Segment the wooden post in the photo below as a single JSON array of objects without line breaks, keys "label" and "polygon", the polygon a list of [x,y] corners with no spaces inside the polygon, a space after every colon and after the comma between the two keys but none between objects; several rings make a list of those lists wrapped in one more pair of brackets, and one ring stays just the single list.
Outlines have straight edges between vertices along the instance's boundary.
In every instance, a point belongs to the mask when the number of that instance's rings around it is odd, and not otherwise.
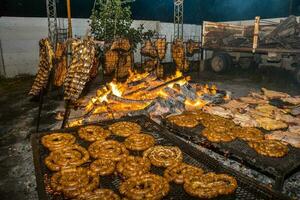
[{"label": "wooden post", "polygon": [[253,42],[253,50],[252,50],[254,54],[256,51],[256,50],[258,47],[259,34],[260,18],[258,15],[257,17],[255,17],[254,31]]},{"label": "wooden post", "polygon": [[71,19],[72,21],[71,16],[71,9],[70,0],[66,0],[67,2],[67,9],[68,23],[68,38],[72,38],[72,23]]}]

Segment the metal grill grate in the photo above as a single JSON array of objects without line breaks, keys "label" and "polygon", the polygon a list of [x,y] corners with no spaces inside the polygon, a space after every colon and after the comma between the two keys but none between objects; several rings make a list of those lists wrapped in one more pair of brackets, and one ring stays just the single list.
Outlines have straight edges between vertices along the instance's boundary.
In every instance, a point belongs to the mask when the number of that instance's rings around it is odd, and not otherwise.
[{"label": "metal grill grate", "polygon": [[[220,164],[206,155],[180,140],[175,136],[166,131],[159,125],[144,116],[139,116],[135,117],[127,117],[122,119],[110,121],[102,123],[96,123],[105,127],[114,122],[123,120],[136,122],[142,126],[142,131],[155,137],[156,141],[156,144],[167,145],[174,145],[179,147],[183,152],[185,162],[202,168],[206,171],[212,171],[220,173],[228,173],[236,178],[239,186],[235,194],[227,196],[221,197],[218,199],[254,199],[287,199],[279,193],[274,192],[267,188],[260,185],[256,182],[246,178],[238,173],[224,167]],[[34,134],[31,139],[33,149],[36,173],[38,189],[40,199],[63,199],[62,196],[54,196],[45,192],[45,187],[48,183],[44,183],[44,174],[52,174],[46,167],[43,162],[44,158],[48,155],[48,151],[40,143],[40,138],[45,135],[52,133],[48,132],[46,133]],[[165,199],[194,199],[186,193],[181,185],[171,183],[171,189],[168,195]],[[107,176],[100,179],[100,187],[109,188],[118,193],[118,189],[121,179],[115,175]],[[68,132],[77,136],[76,132],[77,128],[52,131],[53,132]],[[151,172],[162,175],[164,169],[151,166]],[[77,137],[77,142],[81,145],[87,147],[89,143],[81,140]],[[125,139],[111,135],[111,139],[122,141]],[[130,152],[134,155],[141,155],[141,152]]]},{"label": "metal grill grate", "polygon": [[240,162],[254,169],[255,169],[268,176],[275,179],[274,189],[279,190],[281,189],[285,177],[289,175],[294,171],[300,167],[300,150],[289,146],[289,151],[287,155],[281,158],[273,158],[260,155],[254,150],[247,145],[247,143],[241,140],[237,139],[231,142],[225,143],[213,143],[207,140],[201,133],[204,128],[202,125],[200,125],[194,128],[183,128],[171,123],[164,119],[163,122],[167,128],[169,130],[177,135],[190,141],[212,150],[227,157],[231,158]]}]

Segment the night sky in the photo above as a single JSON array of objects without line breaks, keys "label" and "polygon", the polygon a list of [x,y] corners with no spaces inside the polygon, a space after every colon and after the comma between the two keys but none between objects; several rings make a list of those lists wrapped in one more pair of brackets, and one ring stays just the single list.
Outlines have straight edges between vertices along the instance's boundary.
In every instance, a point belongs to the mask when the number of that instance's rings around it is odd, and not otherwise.
[{"label": "night sky", "polygon": [[[184,23],[201,24],[203,20],[218,21],[227,21],[247,19],[254,19],[255,16],[261,16],[262,18],[283,17],[288,16],[290,12],[290,0],[185,0],[184,9]],[[136,0],[132,5],[133,19],[157,20],[167,22],[173,22],[173,0]],[[45,0],[0,0],[1,3],[0,8],[1,16],[17,16],[40,17],[46,17]],[[89,18],[94,1],[94,0],[71,0],[72,8],[72,16],[78,18]],[[65,0],[57,0],[58,10],[59,16],[65,16],[66,11],[65,6]],[[293,4],[291,8],[291,13],[295,15],[300,15],[300,0],[293,0]]]}]

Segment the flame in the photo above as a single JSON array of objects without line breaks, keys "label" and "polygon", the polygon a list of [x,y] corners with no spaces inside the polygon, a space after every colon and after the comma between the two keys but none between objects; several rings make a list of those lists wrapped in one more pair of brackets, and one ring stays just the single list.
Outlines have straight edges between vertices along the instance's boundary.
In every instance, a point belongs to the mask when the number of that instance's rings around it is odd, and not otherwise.
[{"label": "flame", "polygon": [[134,72],[131,70],[129,70],[129,77],[127,79],[126,83],[129,83],[141,80],[145,78],[150,75],[149,72],[147,72],[140,74],[136,72]]},{"label": "flame", "polygon": [[223,99],[226,101],[229,100],[231,100],[231,96],[228,94],[226,94]]},{"label": "flame", "polygon": [[121,88],[121,85],[120,84],[116,84],[114,80],[113,82],[109,83],[109,86],[111,90],[112,94],[118,97],[121,97],[122,96],[122,92],[120,88]]},{"label": "flame", "polygon": [[[166,99],[170,96],[164,89],[167,87],[171,88],[179,93],[181,92],[181,86],[186,85],[191,78],[187,77],[183,78],[183,74],[178,69],[173,76],[168,77],[165,82],[174,80],[178,78],[178,80],[165,86],[161,80],[155,79],[157,78],[148,72],[139,74],[134,71],[130,70],[129,72],[129,76],[126,82],[120,83],[115,80],[105,85],[100,87],[97,91],[95,97],[91,98],[87,105],[85,107],[86,113],[100,114],[103,113],[116,113],[125,111],[138,110],[143,109],[151,103],[155,98],[160,97]],[[186,110],[198,110],[205,106],[206,102],[200,98],[196,100],[186,99],[184,103],[185,103]],[[216,94],[217,90],[216,85],[212,85],[210,88],[208,84],[196,88],[198,97],[202,96],[204,94]],[[145,100],[147,101],[137,103],[133,102],[126,102],[120,101],[115,98],[111,98],[113,94],[114,95],[125,99],[140,100]],[[161,88],[151,91],[147,91],[147,88],[152,87],[160,86],[161,84]],[[80,121],[76,123],[80,125]]]},{"label": "flame", "polygon": [[159,96],[165,99],[169,96],[168,95],[165,91],[164,92],[162,88],[158,93],[158,97]]},{"label": "flame", "polygon": [[211,95],[212,93],[213,95],[217,94],[217,86],[213,84],[211,87],[210,91],[211,89],[210,93],[211,91]]},{"label": "flame", "polygon": [[207,103],[208,102],[203,101],[205,100],[199,99],[198,99],[195,101],[188,99],[186,99],[185,102],[185,106],[186,110],[194,110],[203,108]]}]

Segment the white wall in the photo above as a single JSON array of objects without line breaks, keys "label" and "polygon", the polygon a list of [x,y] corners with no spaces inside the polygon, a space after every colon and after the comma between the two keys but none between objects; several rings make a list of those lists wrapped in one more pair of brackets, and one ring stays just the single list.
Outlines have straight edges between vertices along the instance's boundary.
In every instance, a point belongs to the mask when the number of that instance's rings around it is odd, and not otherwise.
[{"label": "white wall", "polygon": [[[4,65],[7,77],[13,77],[20,74],[35,74],[37,70],[39,57],[39,50],[38,43],[41,38],[47,37],[48,33],[47,22],[47,18],[35,18],[13,17],[0,17],[0,38],[2,45],[4,61]],[[168,41],[171,41],[173,30],[173,23],[161,23],[157,21],[134,21],[132,26],[137,28],[140,24],[144,24],[145,29],[155,30],[161,34],[167,35]],[[89,26],[88,19],[72,19],[73,35],[76,36],[84,36],[89,30]],[[193,25],[184,25],[184,32],[185,36],[200,36],[201,26]],[[165,60],[166,61],[171,61],[170,46]],[[140,57],[139,53],[135,53],[135,59],[138,63],[140,61]],[[66,26],[67,24],[66,19],[60,19],[59,21]],[[0,73],[2,73],[2,65],[1,67]]]}]

